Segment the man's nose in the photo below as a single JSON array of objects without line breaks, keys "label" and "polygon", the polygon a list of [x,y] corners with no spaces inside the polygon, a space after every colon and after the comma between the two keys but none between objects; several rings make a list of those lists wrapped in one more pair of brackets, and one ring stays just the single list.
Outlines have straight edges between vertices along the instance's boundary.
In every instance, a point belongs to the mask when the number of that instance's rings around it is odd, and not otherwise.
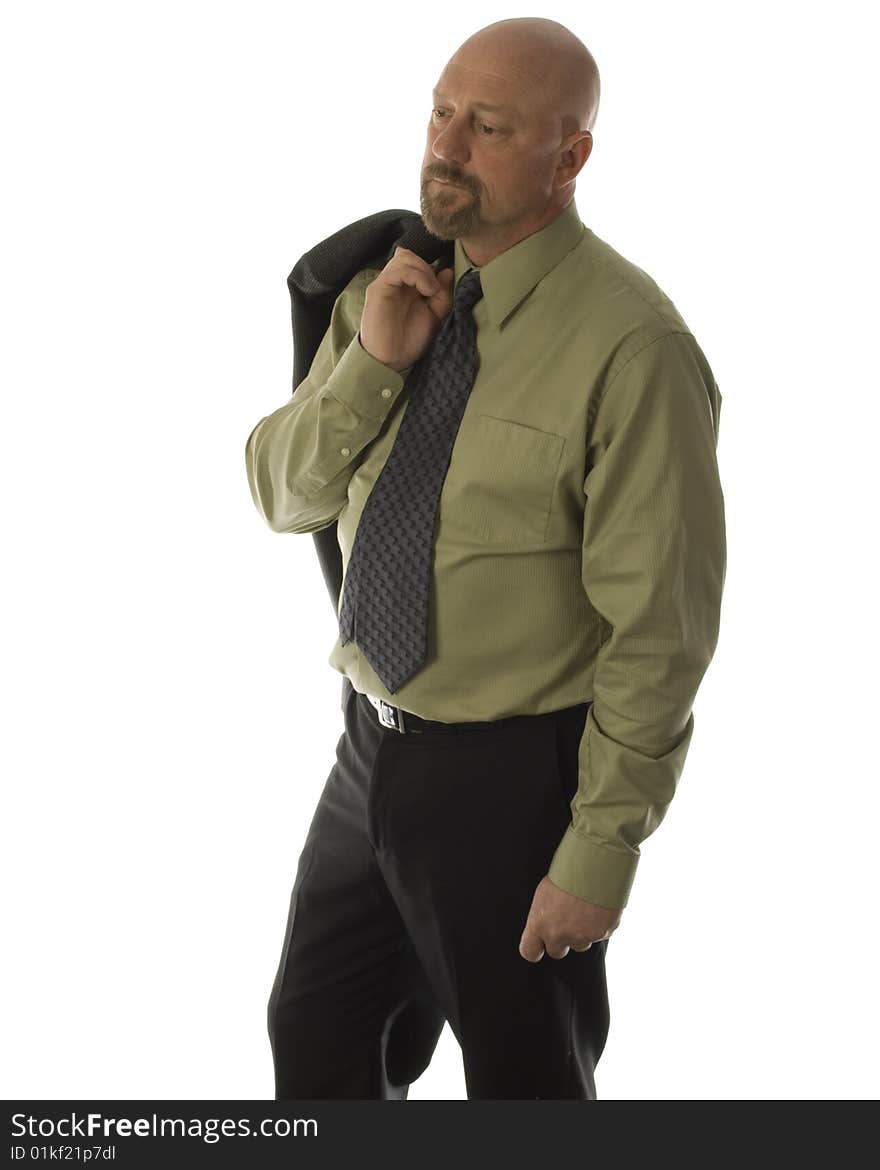
[{"label": "man's nose", "polygon": [[444,127],[434,138],[432,144],[432,153],[440,160],[462,163],[467,160],[468,155],[467,148],[462,135],[457,128],[450,124]]}]

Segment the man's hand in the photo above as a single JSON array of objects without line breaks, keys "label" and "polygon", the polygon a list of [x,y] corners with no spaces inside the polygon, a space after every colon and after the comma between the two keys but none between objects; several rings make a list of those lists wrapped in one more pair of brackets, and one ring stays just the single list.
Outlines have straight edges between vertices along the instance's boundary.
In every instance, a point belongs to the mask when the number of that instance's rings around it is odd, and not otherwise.
[{"label": "man's hand", "polygon": [[532,962],[540,961],[545,952],[551,958],[560,959],[566,956],[569,950],[586,951],[594,942],[609,938],[620,922],[623,910],[605,908],[563,891],[545,876],[537,886],[519,947],[522,957]]},{"label": "man's hand", "polygon": [[453,305],[454,268],[446,268],[437,273],[428,263],[411,250],[397,246],[392,257],[379,274],[367,287],[359,334],[360,343],[364,349],[379,361],[399,371],[415,364],[426,352]]}]

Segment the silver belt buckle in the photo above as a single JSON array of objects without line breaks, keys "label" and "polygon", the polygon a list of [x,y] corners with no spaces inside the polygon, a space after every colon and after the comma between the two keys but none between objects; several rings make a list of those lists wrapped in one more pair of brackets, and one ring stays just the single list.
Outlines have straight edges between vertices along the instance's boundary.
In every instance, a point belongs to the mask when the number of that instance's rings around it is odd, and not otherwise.
[{"label": "silver belt buckle", "polygon": [[[371,695],[370,700],[376,709],[381,723],[385,726],[398,731],[405,734],[405,726],[403,718],[403,711],[380,698],[375,700]],[[399,723],[397,716],[399,716]]]}]

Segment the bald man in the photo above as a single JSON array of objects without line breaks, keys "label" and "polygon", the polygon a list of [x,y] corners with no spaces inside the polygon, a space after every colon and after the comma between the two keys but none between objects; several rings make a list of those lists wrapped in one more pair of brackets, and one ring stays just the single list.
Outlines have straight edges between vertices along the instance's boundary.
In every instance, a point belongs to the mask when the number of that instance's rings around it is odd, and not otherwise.
[{"label": "bald man", "polygon": [[345,731],[301,854],[269,1015],[278,1097],[403,1099],[429,1057],[438,1032],[421,1037],[422,1063],[392,1061],[388,1038],[411,1004],[432,1005],[462,1046],[468,1098],[595,1099],[595,1069],[609,1030],[604,954],[632,888],[641,843],[659,824],[672,797],[693,730],[693,698],[715,648],[725,564],[724,513],[716,460],[720,394],[705,357],[674,305],[652,279],[581,223],[573,201],[576,178],[590,156],[600,93],[598,68],[590,52],[567,28],[549,19],[502,20],[476,32],[452,56],[434,85],[421,178],[421,213],[428,230],[455,245],[454,268],[439,267],[400,247],[384,267],[359,273],[338,299],[322,346],[292,401],[260,422],[248,440],[248,473],[256,504],[274,532],[313,532],[336,520],[346,571],[361,517],[411,404],[409,374],[431,351],[467,275],[479,366],[457,432],[435,520],[429,652],[413,675],[392,691],[355,637],[339,637],[328,661],[346,679]]}]

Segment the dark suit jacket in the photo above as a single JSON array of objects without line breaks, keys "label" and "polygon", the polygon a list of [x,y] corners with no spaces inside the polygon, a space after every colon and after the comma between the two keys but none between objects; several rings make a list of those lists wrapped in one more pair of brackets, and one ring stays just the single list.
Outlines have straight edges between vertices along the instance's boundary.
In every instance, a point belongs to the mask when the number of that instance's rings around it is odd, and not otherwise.
[{"label": "dark suit jacket", "polygon": [[[454,263],[454,242],[444,241],[428,232],[419,214],[394,208],[359,219],[314,246],[297,261],[287,280],[291,301],[294,352],[293,391],[307,375],[318,347],[328,327],[335,299],[357,272],[366,267],[382,268],[390,260],[397,245],[410,249],[429,263],[442,259],[441,268]],[[385,1054],[386,1072],[395,1084],[409,1083],[417,1078],[428,1066],[446,1020],[425,982],[414,985],[412,998],[393,1023]],[[336,616],[342,580],[342,559],[337,537],[337,522],[313,534],[318,556]],[[346,678],[343,682],[343,706],[350,684]]]},{"label": "dark suit jacket", "polygon": [[[351,223],[314,246],[297,261],[288,278],[291,306],[294,354],[293,391],[307,375],[319,345],[328,327],[335,300],[356,273],[366,267],[382,268],[391,258],[397,245],[411,250],[429,263],[442,259],[441,268],[454,262],[454,242],[441,240],[428,231],[418,212],[390,208]],[[319,561],[336,615],[342,581],[342,560],[337,538],[337,522],[313,534]]]}]

